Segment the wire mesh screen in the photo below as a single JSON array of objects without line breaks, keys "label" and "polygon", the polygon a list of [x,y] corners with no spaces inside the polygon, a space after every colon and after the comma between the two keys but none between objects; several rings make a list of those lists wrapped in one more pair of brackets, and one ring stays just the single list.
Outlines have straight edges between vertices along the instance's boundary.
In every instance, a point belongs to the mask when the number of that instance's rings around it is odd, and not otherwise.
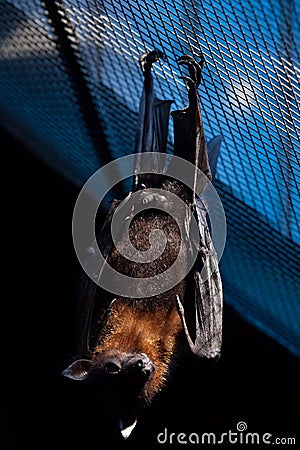
[{"label": "wire mesh screen", "polygon": [[[186,92],[178,70],[177,59],[183,52],[198,57],[201,49],[207,58],[200,93],[204,124],[207,140],[217,134],[224,136],[217,172],[217,188],[224,204],[228,222],[228,241],[221,265],[226,301],[232,305],[247,319],[300,356],[298,325],[300,321],[298,257],[299,245],[299,99],[300,91],[299,24],[300,4],[291,0],[188,0],[183,2],[175,0],[133,1],[114,0],[106,1],[84,0],[48,1],[28,0],[0,0],[0,123],[19,135],[37,154],[79,186],[98,168],[108,161],[133,152],[137,113],[142,84],[138,55],[155,47],[163,50],[167,57],[167,63],[158,63],[154,69],[157,96],[174,100],[174,109],[186,106]],[[169,145],[172,148],[172,130],[170,126]]]}]

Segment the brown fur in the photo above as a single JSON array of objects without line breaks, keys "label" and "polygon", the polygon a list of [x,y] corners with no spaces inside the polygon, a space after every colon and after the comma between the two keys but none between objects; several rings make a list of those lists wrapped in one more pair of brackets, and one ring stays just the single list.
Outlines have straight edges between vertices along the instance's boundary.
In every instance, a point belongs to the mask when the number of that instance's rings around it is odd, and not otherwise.
[{"label": "brown fur", "polygon": [[[167,378],[176,348],[178,336],[182,328],[181,321],[176,308],[176,293],[183,298],[185,283],[184,281],[169,291],[154,297],[139,299],[132,299],[118,298],[113,305],[112,313],[100,336],[94,352],[95,359],[101,352],[118,351],[130,353],[146,353],[155,366],[154,375],[146,382],[142,396],[145,400],[150,399],[162,388]],[[130,228],[130,238],[132,243],[140,252],[149,249],[149,235],[153,229],[163,230],[167,239],[166,247],[162,255],[153,262],[142,264],[127,260],[114,249],[109,259],[109,264],[119,272],[131,277],[150,277],[164,271],[173,264],[177,257],[181,245],[180,232],[178,226],[173,218],[166,214],[157,210],[149,210],[134,218]],[[126,242],[121,240],[121,245],[126,246]]]},{"label": "brown fur", "polygon": [[119,299],[115,304],[109,320],[104,330],[99,344],[96,348],[95,353],[103,352],[115,349],[122,352],[129,353],[143,353],[147,354],[154,364],[156,368],[153,376],[146,384],[144,392],[145,399],[151,399],[163,386],[166,380],[169,368],[176,345],[176,339],[178,334],[181,329],[181,323],[176,308],[175,302],[169,302],[169,305],[154,306],[149,305],[152,299],[142,300],[138,300],[134,302],[123,299]]},{"label": "brown fur", "polygon": [[[177,351],[182,330],[182,326],[176,305],[176,293],[183,299],[185,290],[185,280],[170,290],[154,297],[137,299],[117,298],[113,305],[111,314],[99,336],[93,352],[94,361],[103,360],[105,355],[121,354],[146,354],[155,366],[155,370],[151,377],[145,382],[139,397],[143,401],[149,401],[164,386]],[[175,220],[168,213],[155,209],[148,209],[135,216],[130,225],[129,235],[132,245],[140,252],[148,250],[150,246],[149,237],[152,231],[158,229],[163,231],[167,239],[166,246],[162,254],[153,261],[146,263],[139,263],[126,259],[114,248],[108,257],[108,263],[117,271],[129,277],[129,284],[132,277],[137,278],[148,278],[164,272],[173,265],[179,253],[182,242],[179,228]],[[164,180],[164,188],[184,198],[185,192],[176,182],[171,182]],[[121,236],[118,244],[126,251],[127,241]],[[185,270],[185,259],[179,263],[178,279],[180,276],[179,270]]]}]

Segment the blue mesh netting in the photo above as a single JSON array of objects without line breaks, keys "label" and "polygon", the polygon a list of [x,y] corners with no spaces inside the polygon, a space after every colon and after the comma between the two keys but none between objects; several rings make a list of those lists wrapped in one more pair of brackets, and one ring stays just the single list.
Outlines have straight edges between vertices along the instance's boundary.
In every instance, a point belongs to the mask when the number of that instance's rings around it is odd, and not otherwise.
[{"label": "blue mesh netting", "polygon": [[[207,58],[200,92],[206,138],[222,133],[224,138],[217,170],[217,188],[224,204],[228,221],[228,241],[221,265],[226,300],[247,319],[299,355],[300,298],[298,264],[299,240],[299,76],[300,72],[299,43],[299,2],[284,0],[122,1],[73,0],[46,2],[35,0],[0,0],[0,123],[19,135],[37,154],[79,186],[102,164],[108,160],[133,151],[135,127],[142,82],[142,77],[138,65],[138,55],[147,49],[160,48],[166,53],[169,62],[155,66],[157,95],[174,100],[174,109],[186,105],[186,93],[175,59],[184,52],[198,56],[200,47]],[[95,127],[97,121],[107,141],[105,147],[96,148]],[[84,113],[92,105],[93,117]],[[170,147],[173,132],[170,128]]]}]

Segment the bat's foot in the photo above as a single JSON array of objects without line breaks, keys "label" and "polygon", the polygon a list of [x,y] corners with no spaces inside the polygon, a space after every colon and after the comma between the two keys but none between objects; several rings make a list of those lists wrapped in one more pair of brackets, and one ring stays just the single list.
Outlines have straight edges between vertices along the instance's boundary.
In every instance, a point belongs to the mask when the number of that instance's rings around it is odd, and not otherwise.
[{"label": "bat's foot", "polygon": [[166,55],[161,51],[157,49],[153,49],[155,50],[140,55],[139,59],[140,65],[144,74],[146,74],[150,72],[152,65],[160,59],[161,59],[166,62]]},{"label": "bat's foot", "polygon": [[[187,67],[189,74],[189,79],[198,87],[201,81],[202,71],[204,64],[205,61],[203,53],[201,51],[200,57],[200,61],[198,62],[194,60],[194,58],[188,55],[183,55],[179,58],[178,59],[178,65],[183,66]],[[188,77],[184,77],[184,79],[188,80]]]},{"label": "bat's foot", "polygon": [[204,66],[204,61],[205,61],[203,53],[201,51],[200,56],[200,61],[198,62],[192,57],[188,55],[183,55],[178,58],[178,62],[179,66],[185,66],[188,70],[190,76],[181,76],[180,79],[183,79],[186,83],[188,89],[189,99],[189,107],[184,110],[186,114],[193,114],[198,104],[197,89],[201,81],[202,74],[202,70]]}]

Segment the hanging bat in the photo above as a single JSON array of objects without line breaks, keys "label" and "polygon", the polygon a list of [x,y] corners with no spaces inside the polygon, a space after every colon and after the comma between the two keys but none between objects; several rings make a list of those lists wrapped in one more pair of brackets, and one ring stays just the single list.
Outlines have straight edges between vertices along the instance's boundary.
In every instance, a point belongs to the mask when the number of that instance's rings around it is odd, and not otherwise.
[{"label": "hanging bat", "polygon": [[[149,250],[149,236],[154,229],[163,231],[167,237],[164,251],[156,260],[144,263],[126,259],[115,246],[111,238],[110,231],[112,218],[121,200],[114,200],[97,240],[106,264],[128,277],[144,279],[163,272],[174,263],[182,244],[186,255],[194,244],[189,234],[189,225],[192,215],[198,224],[200,236],[195,262],[189,274],[174,287],[158,295],[135,298],[122,297],[112,298],[111,294],[102,290],[88,276],[83,275],[80,299],[80,310],[77,326],[77,347],[72,364],[62,372],[64,376],[74,380],[97,380],[108,388],[117,399],[119,428],[124,438],[129,436],[136,423],[137,411],[151,400],[164,387],[174,360],[185,346],[197,357],[216,358],[220,354],[222,330],[222,285],[219,272],[217,256],[212,243],[205,208],[199,206],[199,199],[194,191],[170,176],[167,169],[165,175],[152,170],[147,173],[141,173],[140,169],[142,153],[150,152],[153,158],[152,168],[157,168],[156,153],[166,153],[171,101],[155,99],[151,67],[157,60],[166,58],[160,51],[155,50],[140,56],[140,63],[144,78],[144,86],[140,105],[136,138],[136,156],[132,192],[142,191],[144,202],[151,206],[131,218],[129,233],[131,244],[141,253]],[[204,58],[198,63],[191,56],[184,55],[178,59],[179,65],[187,68],[189,76],[184,77],[188,91],[189,104],[186,108],[172,112],[174,124],[174,155],[184,159],[195,165],[211,180],[214,176],[222,137],[216,137],[206,145],[197,91],[204,63]],[[184,240],[174,219],[158,206],[167,200],[162,192],[172,193],[184,201],[188,211],[182,219],[187,229]],[[119,248],[127,245],[120,225],[119,236]],[[153,188],[160,190],[152,193],[148,190]],[[193,185],[197,184],[197,171]],[[202,270],[206,266],[205,278]]]}]

